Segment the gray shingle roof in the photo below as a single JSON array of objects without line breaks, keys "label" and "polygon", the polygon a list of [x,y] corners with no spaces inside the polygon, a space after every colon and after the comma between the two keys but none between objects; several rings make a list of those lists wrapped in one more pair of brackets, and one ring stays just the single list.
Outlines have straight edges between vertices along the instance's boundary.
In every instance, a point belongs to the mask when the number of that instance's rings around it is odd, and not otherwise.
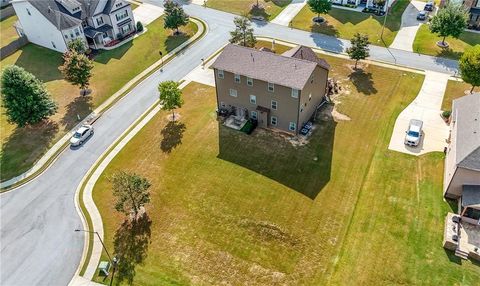
[{"label": "gray shingle roof", "polygon": [[473,206],[480,207],[480,186],[476,185],[463,185],[462,192],[462,206],[465,207],[469,206],[471,207]]},{"label": "gray shingle roof", "polygon": [[285,56],[232,44],[228,44],[212,65],[213,68],[226,71],[264,81],[301,90],[305,86],[318,63],[310,61]]},{"label": "gray shingle roof", "polygon": [[476,93],[459,98],[453,101],[453,114],[457,132],[456,135],[456,163],[458,167],[480,171],[480,93]]},{"label": "gray shingle roof", "polygon": [[330,68],[330,66],[326,61],[326,60],[319,58],[317,55],[311,48],[300,45],[297,46],[283,53],[284,56],[297,58],[315,62],[320,66],[327,70],[331,69]]}]

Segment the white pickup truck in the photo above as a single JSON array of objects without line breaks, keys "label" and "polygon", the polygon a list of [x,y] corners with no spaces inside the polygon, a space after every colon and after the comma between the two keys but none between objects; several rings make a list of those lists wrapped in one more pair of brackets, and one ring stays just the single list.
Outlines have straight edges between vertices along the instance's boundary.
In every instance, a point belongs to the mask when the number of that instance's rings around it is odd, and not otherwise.
[{"label": "white pickup truck", "polygon": [[409,126],[407,132],[406,130],[406,134],[404,144],[410,146],[415,147],[419,145],[422,135],[422,130],[423,122],[420,120],[415,119],[411,119],[409,123]]}]

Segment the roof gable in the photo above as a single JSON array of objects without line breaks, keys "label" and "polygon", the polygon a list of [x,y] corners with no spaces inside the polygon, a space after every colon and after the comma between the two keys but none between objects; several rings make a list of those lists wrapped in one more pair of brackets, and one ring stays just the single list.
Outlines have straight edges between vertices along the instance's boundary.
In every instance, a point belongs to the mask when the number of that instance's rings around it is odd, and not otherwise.
[{"label": "roof gable", "polygon": [[302,59],[310,61],[315,62],[321,67],[327,70],[331,69],[330,68],[330,65],[323,59],[319,58],[317,55],[311,48],[300,45],[297,46],[283,53],[282,55],[295,58]]}]

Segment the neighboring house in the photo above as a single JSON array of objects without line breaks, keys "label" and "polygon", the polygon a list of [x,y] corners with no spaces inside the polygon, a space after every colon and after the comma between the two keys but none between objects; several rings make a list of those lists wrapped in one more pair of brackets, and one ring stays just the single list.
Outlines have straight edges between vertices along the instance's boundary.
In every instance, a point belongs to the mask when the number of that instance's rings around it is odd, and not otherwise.
[{"label": "neighboring house", "polygon": [[468,24],[469,28],[474,29],[480,30],[480,0],[467,0],[463,1],[464,6],[468,9],[470,15],[469,16],[469,20]]},{"label": "neighboring house", "polygon": [[[444,185],[444,196],[453,199],[458,199],[462,207],[460,213],[469,215],[475,222],[479,222],[480,218],[480,92],[459,98],[453,101],[453,105],[451,119],[450,143],[448,147],[445,162]],[[474,197],[478,198],[477,207],[468,207]]]},{"label": "neighboring house", "polygon": [[[377,5],[375,1],[373,0],[330,0],[333,4],[345,6],[351,5],[363,7],[373,9],[377,9]],[[386,0],[385,3],[381,9],[385,12],[387,10],[387,6],[389,8],[394,4],[396,0]]]},{"label": "neighboring house", "polygon": [[1,0],[0,3],[0,7],[4,7],[10,4],[11,0]]},{"label": "neighboring house", "polygon": [[255,49],[229,44],[224,49],[213,64],[215,78],[218,110],[226,110],[240,119],[257,119],[259,127],[272,128],[290,133],[297,134],[304,123],[309,121],[326,94],[329,66],[325,60],[321,59],[309,48],[302,46],[298,46],[286,52],[282,55],[278,55],[269,51]]},{"label": "neighboring house", "polygon": [[120,40],[130,35],[135,32],[135,23],[130,3],[123,0],[15,0],[11,2],[20,21],[16,25],[17,32],[21,35],[25,35],[29,41],[38,45],[64,53],[67,49],[67,43],[79,37],[92,48],[98,49],[114,45]]}]

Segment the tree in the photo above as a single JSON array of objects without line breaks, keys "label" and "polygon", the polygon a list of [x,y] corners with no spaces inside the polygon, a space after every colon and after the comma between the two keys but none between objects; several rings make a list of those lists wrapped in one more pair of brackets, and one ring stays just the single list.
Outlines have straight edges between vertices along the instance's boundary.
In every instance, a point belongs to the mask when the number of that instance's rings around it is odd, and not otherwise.
[{"label": "tree", "polygon": [[82,39],[78,38],[76,38],[68,43],[67,45],[69,50],[75,51],[76,52],[80,54],[84,54],[87,50],[87,47],[85,43]]},{"label": "tree", "polygon": [[433,17],[430,23],[430,31],[437,34],[442,37],[442,45],[446,47],[445,39],[447,36],[451,36],[457,39],[467,26],[468,17],[468,13],[462,5],[457,4],[449,3],[444,8],[439,10],[437,14]]},{"label": "tree", "polygon": [[84,94],[84,91],[88,88],[90,79],[92,75],[93,63],[86,55],[77,53],[76,51],[68,50],[63,56],[64,63],[59,68],[66,80],[75,85],[78,85]]},{"label": "tree", "polygon": [[150,202],[150,194],[148,190],[151,185],[147,179],[134,173],[128,173],[123,171],[119,171],[112,176],[111,181],[113,185],[113,194],[116,198],[115,207],[116,211],[122,212],[127,215],[131,214],[133,212],[135,220],[137,219],[140,209],[146,204]]},{"label": "tree", "polygon": [[370,43],[367,35],[362,35],[358,33],[357,32],[351,40],[351,45],[346,51],[350,58],[354,60],[355,60],[355,68],[356,70],[357,66],[358,61],[367,58],[369,55],[369,48],[368,46]]},{"label": "tree", "polygon": [[475,45],[464,52],[459,61],[459,67],[461,74],[462,79],[467,83],[471,84],[472,86],[470,93],[473,93],[474,88],[480,85],[480,45]]},{"label": "tree", "polygon": [[189,21],[189,16],[185,13],[183,9],[179,4],[174,2],[170,0],[168,0],[164,2],[164,10],[165,14],[164,23],[164,28],[167,29],[176,29],[175,34],[179,34],[179,27],[187,25]]},{"label": "tree", "polygon": [[20,127],[35,124],[43,120],[56,113],[58,106],[51,98],[43,83],[32,74],[17,66],[13,65],[5,68],[1,76],[2,96],[2,100],[8,122],[17,124]]},{"label": "tree", "polygon": [[137,21],[136,26],[137,32],[142,32],[144,29],[143,24],[139,21]]},{"label": "tree", "polygon": [[332,3],[328,0],[308,0],[307,3],[309,5],[310,9],[312,12],[317,14],[317,19],[320,19],[320,14],[325,14],[329,12],[332,6]]},{"label": "tree", "polygon": [[254,47],[256,43],[256,39],[253,33],[254,31],[252,27],[251,29],[251,23],[249,19],[245,17],[235,17],[234,19],[234,23],[236,27],[234,31],[230,32],[231,36],[230,43],[240,44],[241,45],[247,47]]},{"label": "tree", "polygon": [[160,101],[162,105],[162,110],[172,111],[172,118],[175,122],[175,115],[174,110],[181,107],[183,105],[182,92],[178,87],[180,85],[176,82],[172,81],[164,81],[159,84],[158,89],[160,93]]}]

